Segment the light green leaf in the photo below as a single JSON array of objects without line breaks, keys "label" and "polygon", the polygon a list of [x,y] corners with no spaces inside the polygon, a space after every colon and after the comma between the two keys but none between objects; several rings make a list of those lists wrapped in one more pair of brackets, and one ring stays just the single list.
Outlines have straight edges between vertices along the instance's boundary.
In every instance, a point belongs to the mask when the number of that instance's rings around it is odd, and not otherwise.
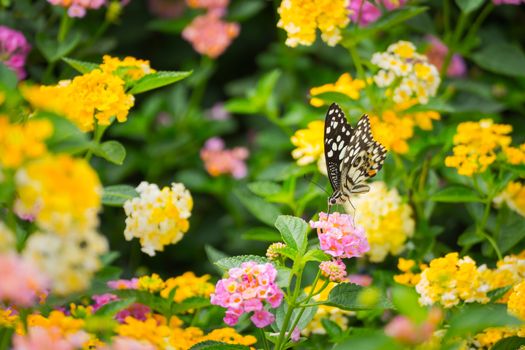
[{"label": "light green leaf", "polygon": [[242,114],[254,114],[258,112],[260,107],[258,104],[251,99],[241,98],[234,98],[227,101],[224,106],[227,111],[231,113]]},{"label": "light green leaf", "polygon": [[77,60],[65,57],[61,59],[64,61],[73,68],[79,72],[83,74],[87,73],[95,69],[100,66],[98,64],[84,61]]},{"label": "light green leaf", "polygon": [[482,4],[483,4],[484,0],[456,0],[456,3],[463,13],[467,14],[472,12],[479,8]]},{"label": "light green leaf", "polygon": [[275,221],[280,214],[280,211],[277,206],[267,202],[261,198],[254,195],[245,189],[236,188],[234,191],[235,196],[239,199],[244,206],[258,219],[263,222],[269,225],[273,225]]},{"label": "light green leaf", "polygon": [[125,185],[114,185],[112,186],[108,186],[103,189],[102,203],[105,205],[110,206],[122,207],[126,201],[138,196],[138,194],[135,189],[131,186]]},{"label": "light green leaf", "polygon": [[519,320],[511,316],[507,312],[506,305],[500,304],[488,304],[484,305],[468,305],[461,309],[450,318],[449,323],[449,328],[445,336],[445,340],[457,337],[461,337],[475,334],[487,328],[492,327],[508,326],[522,324]]},{"label": "light green leaf", "polygon": [[158,72],[152,73],[145,76],[135,82],[129,91],[129,93],[133,94],[137,94],[152,90],[161,87],[172,84],[185,78],[191,75],[193,71],[184,71],[180,72],[172,71],[160,71]]},{"label": "light green leaf", "polygon": [[48,62],[55,62],[69,54],[80,42],[81,36],[78,32],[72,33],[62,42],[57,42],[55,38],[50,37],[44,32],[39,32],[36,36],[36,45]]},{"label": "light green leaf", "polygon": [[281,186],[278,184],[274,182],[266,181],[259,181],[257,182],[253,182],[249,184],[248,183],[248,188],[255,194],[259,196],[264,197],[273,195],[278,194],[281,190]]},{"label": "light green leaf", "polygon": [[276,242],[281,240],[281,236],[273,230],[265,227],[256,227],[249,230],[242,234],[242,238],[247,240],[251,240],[267,242]]},{"label": "light green leaf", "polygon": [[525,54],[520,47],[506,42],[493,42],[486,45],[482,46],[481,50],[472,55],[472,59],[481,67],[492,72],[513,77],[525,77]]},{"label": "light green leaf", "polygon": [[352,335],[342,342],[333,347],[332,350],[346,350],[350,349],[369,350],[400,350],[405,349],[392,339],[387,336],[381,331],[373,331],[362,334],[358,334]]},{"label": "light green leaf", "polygon": [[314,250],[309,250],[304,257],[305,261],[316,261],[321,262],[330,260],[331,258],[328,254],[324,253],[321,249],[312,249]]},{"label": "light green leaf", "polygon": [[280,232],[284,242],[291,248],[297,250],[300,255],[304,255],[306,251],[308,243],[307,235],[309,227],[307,223],[303,219],[291,216],[285,215],[280,215],[275,222],[275,226]]},{"label": "light green leaf", "polygon": [[18,83],[18,78],[15,72],[9,68],[2,62],[0,62],[0,84],[10,89],[16,89],[16,87]]},{"label": "light green leaf", "polygon": [[93,153],[100,157],[105,159],[113,163],[118,165],[122,165],[126,155],[126,151],[123,145],[117,141],[111,140],[102,143],[96,147],[93,148]]},{"label": "light green leaf", "polygon": [[392,290],[392,303],[400,313],[409,317],[413,321],[418,324],[421,324],[427,317],[427,312],[425,308],[420,305],[418,301],[419,297],[417,293],[414,288],[410,288],[403,286],[396,286]]},{"label": "light green leaf", "polygon": [[369,310],[373,308],[392,308],[392,303],[383,296],[379,295],[373,306],[364,303],[362,298],[360,296],[363,291],[367,292],[364,287],[351,283],[343,283],[339,284],[331,290],[326,305],[334,306],[344,310],[351,310],[355,311],[360,310]]},{"label": "light green leaf", "polygon": [[430,196],[430,199],[436,202],[446,202],[450,203],[469,202],[483,202],[483,200],[476,191],[470,188],[464,186],[454,185],[445,188],[437,192]]},{"label": "light green leaf", "polygon": [[120,311],[128,307],[134,303],[135,303],[136,299],[133,297],[124,299],[120,300],[117,300],[104,305],[97,310],[95,314],[99,316],[113,316],[119,312]]}]

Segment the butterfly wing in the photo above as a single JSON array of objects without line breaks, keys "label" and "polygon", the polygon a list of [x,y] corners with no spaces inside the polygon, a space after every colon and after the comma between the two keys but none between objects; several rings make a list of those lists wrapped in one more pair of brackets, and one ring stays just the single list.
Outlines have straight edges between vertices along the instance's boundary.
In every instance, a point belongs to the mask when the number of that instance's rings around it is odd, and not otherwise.
[{"label": "butterfly wing", "polygon": [[342,165],[347,151],[350,138],[353,131],[352,127],[349,125],[343,112],[339,106],[334,102],[328,109],[325,119],[324,142],[324,149],[328,176],[333,189],[335,191],[340,189]]},{"label": "butterfly wing", "polygon": [[363,115],[359,121],[355,130],[352,134],[349,141],[349,151],[343,162],[343,169],[342,174],[345,178],[343,185],[345,192],[356,193],[368,192],[369,186],[363,183],[368,179],[374,177],[382,167],[386,156],[386,150],[381,144],[374,140],[371,131],[369,119],[367,115]]}]

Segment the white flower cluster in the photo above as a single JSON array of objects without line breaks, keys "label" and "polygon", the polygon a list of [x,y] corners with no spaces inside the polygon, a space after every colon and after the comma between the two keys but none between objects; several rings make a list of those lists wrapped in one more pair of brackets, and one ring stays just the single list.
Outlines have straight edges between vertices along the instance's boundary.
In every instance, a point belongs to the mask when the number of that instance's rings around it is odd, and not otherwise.
[{"label": "white flower cluster", "polygon": [[52,291],[58,294],[63,295],[70,293],[81,291],[89,287],[90,282],[95,272],[101,268],[100,256],[108,251],[108,243],[105,237],[101,235],[94,230],[73,232],[65,236],[60,236],[54,233],[34,232],[28,239],[23,253],[24,257],[34,262],[42,272],[52,280]]},{"label": "white flower cluster", "polygon": [[126,220],[125,237],[128,241],[135,237],[140,239],[143,252],[151,256],[155,256],[155,251],[163,251],[165,245],[176,243],[182,239],[184,233],[188,231],[189,227],[189,219],[193,205],[193,201],[190,192],[181,184],[177,183],[173,183],[171,188],[165,187],[161,189],[155,184],[150,184],[147,182],[143,182],[135,189],[141,195],[125,202],[124,209],[127,216]]},{"label": "white flower cluster", "polygon": [[426,56],[417,53],[413,43],[405,41],[400,41],[389,46],[386,52],[374,53],[372,57],[371,62],[381,68],[374,77],[375,84],[380,87],[389,87],[394,90],[390,92],[395,103],[404,103],[408,102],[415,97],[420,104],[424,104],[428,103],[429,98],[435,95],[441,81],[438,70],[435,66],[429,63]]}]

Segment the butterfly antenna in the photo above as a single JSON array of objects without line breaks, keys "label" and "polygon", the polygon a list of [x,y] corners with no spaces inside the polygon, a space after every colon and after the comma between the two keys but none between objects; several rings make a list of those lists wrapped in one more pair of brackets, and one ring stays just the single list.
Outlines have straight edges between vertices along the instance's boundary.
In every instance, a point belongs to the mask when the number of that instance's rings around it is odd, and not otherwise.
[{"label": "butterfly antenna", "polygon": [[[314,181],[312,180],[314,179],[311,179],[307,180],[315,185],[328,195],[330,195],[328,191],[322,186],[318,183]],[[306,175],[304,175],[304,178],[307,179]]]}]

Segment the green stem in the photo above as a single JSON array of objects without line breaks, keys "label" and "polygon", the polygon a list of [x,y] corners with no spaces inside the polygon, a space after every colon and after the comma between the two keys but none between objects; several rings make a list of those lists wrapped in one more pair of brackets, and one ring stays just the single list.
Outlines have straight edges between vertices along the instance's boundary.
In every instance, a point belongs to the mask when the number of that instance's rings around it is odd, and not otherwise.
[{"label": "green stem", "polygon": [[492,1],[488,1],[487,4],[480,13],[470,28],[465,38],[465,41],[469,41],[472,39],[479,29],[479,28],[484,21],[493,9],[494,5]]},{"label": "green stem", "polygon": [[62,43],[65,39],[66,38],[72,23],[72,19],[71,19],[68,14],[64,9],[64,12],[62,16],[58,33],[57,38],[58,43]]},{"label": "green stem", "polygon": [[450,0],[444,0],[443,3],[443,11],[444,31],[444,41],[447,43],[450,39]]},{"label": "green stem", "polygon": [[263,349],[266,350],[270,350],[268,342],[266,338],[266,336],[263,329],[261,328],[259,328],[259,330],[261,337],[263,345]]},{"label": "green stem", "polygon": [[201,61],[199,65],[199,69],[204,71],[209,70],[206,73],[196,85],[193,89],[191,94],[186,112],[184,117],[187,117],[198,107],[201,102],[204,95],[209,78],[211,74],[212,68],[215,62],[205,55],[204,54],[201,58]]},{"label": "green stem", "polygon": [[457,52],[457,48],[460,46],[461,38],[464,32],[464,30],[468,20],[468,15],[461,13],[459,18],[458,23],[451,39],[447,43],[448,51],[443,63],[440,74],[442,80],[446,75],[447,71],[452,59],[453,55]]},{"label": "green stem", "polygon": [[492,205],[493,196],[489,196],[486,201],[483,215],[481,220],[478,226],[477,227],[477,233],[485,238],[491,245],[496,253],[497,257],[498,255],[498,260],[502,260],[502,255],[496,242],[494,238],[487,233],[485,231],[485,227],[490,213],[491,203]]},{"label": "green stem", "polygon": [[13,333],[14,333],[14,329],[10,328],[2,328],[4,329],[0,329],[0,350],[8,350],[10,347],[10,345]]},{"label": "green stem", "polygon": [[95,126],[94,136],[91,147],[89,149],[86,154],[84,158],[88,161],[90,161],[92,157],[93,153],[93,149],[98,147],[100,144],[100,142],[104,133],[109,126],[110,125],[104,125],[104,126],[97,124]]},{"label": "green stem", "polygon": [[[298,297],[301,290],[301,285],[303,269],[301,267],[296,274],[296,280],[294,288],[293,294],[289,303],[289,306],[283,322],[282,327],[280,331],[278,339],[275,346],[275,350],[280,350],[285,343],[285,339],[287,334],[288,326],[293,315],[293,312],[296,306],[296,302]],[[300,261],[296,261],[295,263],[300,263]]]}]

